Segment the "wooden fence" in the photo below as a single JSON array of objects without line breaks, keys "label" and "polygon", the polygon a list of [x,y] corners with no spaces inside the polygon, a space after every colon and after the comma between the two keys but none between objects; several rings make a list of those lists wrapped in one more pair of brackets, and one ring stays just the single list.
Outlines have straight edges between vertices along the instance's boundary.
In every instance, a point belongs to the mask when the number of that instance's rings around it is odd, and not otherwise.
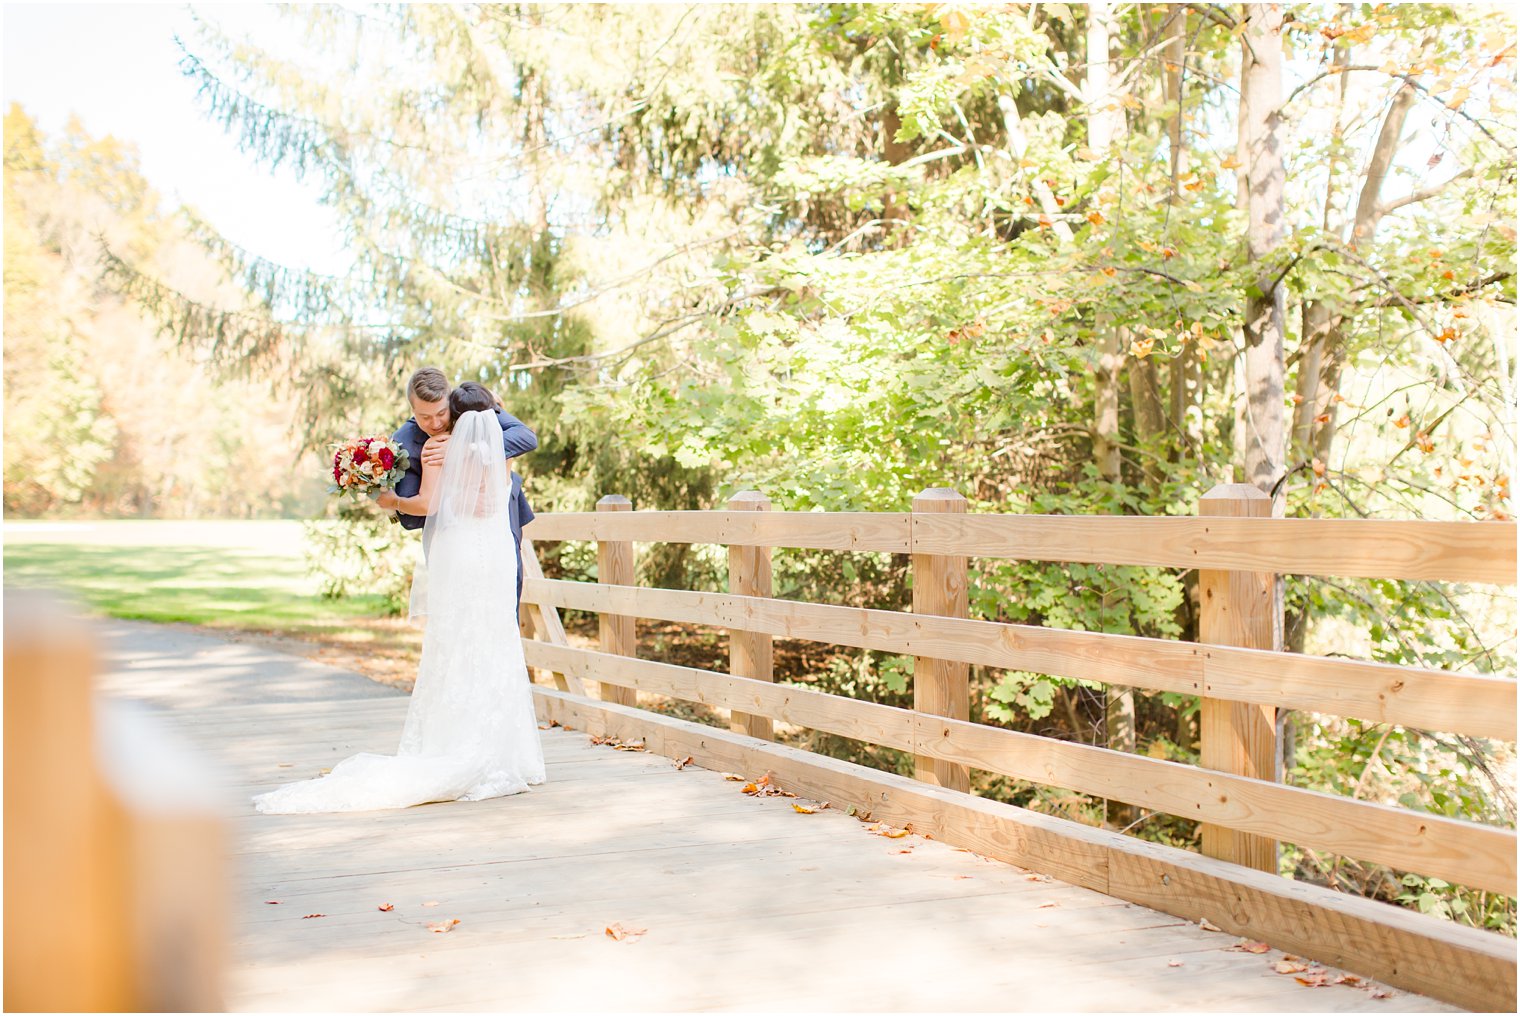
[{"label": "wooden fence", "polygon": [[[770,771],[778,786],[856,808],[943,840],[1472,1008],[1515,1009],[1516,941],[1276,876],[1276,844],[1281,840],[1515,897],[1516,832],[1275,783],[1275,710],[1303,710],[1513,742],[1516,737],[1516,680],[1279,652],[1273,589],[1278,574],[1328,575],[1513,585],[1517,574],[1515,524],[1269,518],[1268,498],[1250,485],[1223,485],[1202,497],[1197,518],[970,515],[954,490],[925,490],[904,513],[784,513],[753,492],[739,494],[725,511],[635,512],[625,497],[605,497],[592,513],[539,514],[527,531],[532,540],[596,541],[599,583],[545,580],[528,543],[524,595],[529,665],[552,673],[557,687],[535,686],[543,716],[581,729],[644,738],[650,749],[723,769]],[[975,620],[968,617],[967,576],[971,556],[1199,569],[1200,643]],[[1200,767],[968,722],[970,663],[1200,696]],[[913,572],[912,613],[773,599],[770,551],[779,547],[910,554]],[[1204,824],[1201,856],[969,795],[971,768],[1197,820]],[[771,641],[778,636],[913,656],[914,707],[907,710],[772,682]],[[730,581],[727,594],[636,587],[634,542],[712,543],[729,547]],[[731,634],[729,674],[636,658],[635,617],[727,628]],[[773,720],[914,753],[916,781],[772,743]],[[693,724],[637,709],[638,690],[732,710],[733,731]],[[556,608],[600,614],[600,652],[568,646]]]}]

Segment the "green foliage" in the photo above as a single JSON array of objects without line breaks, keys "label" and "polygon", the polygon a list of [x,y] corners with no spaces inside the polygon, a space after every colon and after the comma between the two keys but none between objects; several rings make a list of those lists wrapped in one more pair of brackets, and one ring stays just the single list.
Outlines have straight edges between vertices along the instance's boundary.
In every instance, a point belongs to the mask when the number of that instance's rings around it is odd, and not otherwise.
[{"label": "green foliage", "polygon": [[379,597],[385,614],[402,615],[407,612],[414,568],[421,544],[398,535],[400,527],[385,514],[366,504],[344,504],[337,506],[335,518],[313,520],[303,523],[304,550],[309,571],[318,580],[321,596],[335,600],[358,596]]}]

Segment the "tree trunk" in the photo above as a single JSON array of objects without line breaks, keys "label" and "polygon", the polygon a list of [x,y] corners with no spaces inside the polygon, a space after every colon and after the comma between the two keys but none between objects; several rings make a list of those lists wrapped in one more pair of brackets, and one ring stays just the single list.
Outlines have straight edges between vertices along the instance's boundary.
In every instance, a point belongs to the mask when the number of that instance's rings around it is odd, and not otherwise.
[{"label": "tree trunk", "polygon": [[[1109,3],[1091,3],[1088,8],[1086,45],[1087,63],[1084,93],[1087,110],[1088,145],[1099,159],[1108,155],[1123,125],[1123,111],[1112,93],[1110,55],[1115,6]],[[1099,343],[1095,390],[1094,451],[1101,478],[1116,483],[1121,480],[1121,461],[1119,451],[1119,406],[1121,373],[1125,366],[1126,332],[1105,313],[1099,313],[1096,324]],[[1136,722],[1134,692],[1130,687],[1110,685],[1106,692],[1105,731],[1109,748],[1132,753],[1136,748]],[[1107,817],[1112,825],[1122,828],[1134,822],[1137,813],[1132,805],[1111,801],[1107,803]]]},{"label": "tree trunk", "polygon": [[[1084,92],[1087,111],[1088,146],[1100,160],[1109,153],[1122,125],[1122,111],[1112,94],[1110,56],[1113,4],[1093,3],[1088,6],[1087,35],[1087,67]],[[1125,362],[1120,333],[1107,314],[1100,313],[1096,324],[1099,346],[1096,374],[1094,431],[1095,457],[1100,475],[1106,480],[1117,483],[1121,472],[1118,442],[1120,377]]]},{"label": "tree trunk", "polygon": [[[1240,135],[1246,153],[1247,201],[1247,248],[1249,260],[1259,266],[1255,283],[1247,298],[1244,326],[1243,431],[1240,436],[1245,481],[1270,494],[1285,469],[1284,357],[1285,301],[1283,289],[1274,279],[1277,270],[1273,255],[1285,236],[1284,170],[1280,110],[1282,99],[1283,53],[1281,31],[1283,16],[1280,4],[1246,4],[1243,11],[1247,26],[1242,38],[1242,72],[1240,110]],[[1274,515],[1281,515],[1283,499],[1280,487],[1274,500]]]}]

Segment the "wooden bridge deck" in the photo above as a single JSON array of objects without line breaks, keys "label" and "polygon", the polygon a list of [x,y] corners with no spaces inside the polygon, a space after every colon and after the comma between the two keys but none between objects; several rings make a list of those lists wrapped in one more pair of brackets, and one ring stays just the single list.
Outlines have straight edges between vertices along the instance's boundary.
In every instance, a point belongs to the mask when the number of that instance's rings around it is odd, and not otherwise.
[{"label": "wooden bridge deck", "polygon": [[[549,781],[526,794],[495,800],[346,815],[268,816],[254,812],[247,796],[273,785],[314,775],[356,750],[394,751],[408,699],[349,674],[241,643],[232,645],[179,630],[110,623],[104,691],[152,705],[204,756],[219,763],[236,805],[233,927],[226,1005],[233,1010],[1122,1011],[1458,1011],[1439,1002],[1392,989],[1386,998],[1349,985],[1311,988],[1273,970],[1283,954],[1231,951],[1237,939],[917,835],[889,838],[834,808],[799,814],[788,797],[750,797],[722,774],[603,744],[576,730],[543,729]],[[612,925],[643,932],[619,941],[605,934]],[[427,924],[458,919],[450,932],[431,932]]]}]

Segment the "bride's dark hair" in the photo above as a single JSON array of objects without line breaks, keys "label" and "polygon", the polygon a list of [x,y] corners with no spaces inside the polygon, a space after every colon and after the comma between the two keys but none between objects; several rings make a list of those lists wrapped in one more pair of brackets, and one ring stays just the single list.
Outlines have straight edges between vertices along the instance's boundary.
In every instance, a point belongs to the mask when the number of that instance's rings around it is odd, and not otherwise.
[{"label": "bride's dark hair", "polygon": [[482,384],[466,381],[454,388],[449,395],[450,423],[451,429],[463,413],[473,411],[494,411],[498,404],[494,394]]}]

